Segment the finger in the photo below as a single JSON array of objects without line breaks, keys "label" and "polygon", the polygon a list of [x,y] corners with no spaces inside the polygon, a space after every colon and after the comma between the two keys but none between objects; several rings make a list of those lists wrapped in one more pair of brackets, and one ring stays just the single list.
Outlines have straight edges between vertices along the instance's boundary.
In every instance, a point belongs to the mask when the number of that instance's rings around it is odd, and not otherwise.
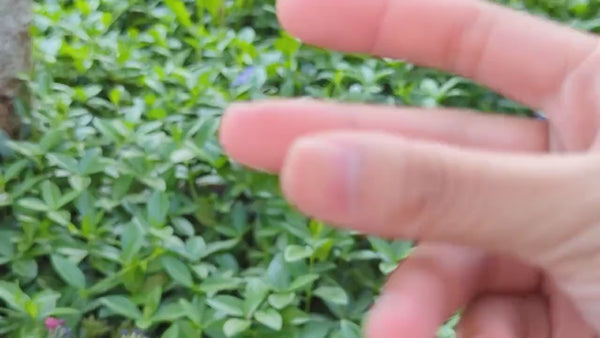
[{"label": "finger", "polygon": [[[572,235],[574,228],[565,228],[563,224],[594,224],[590,223],[577,223],[572,217],[590,217],[600,193],[599,189],[590,190],[588,178],[596,175],[596,164],[581,156],[560,157],[515,155],[460,149],[438,144],[406,140],[395,136],[373,133],[327,133],[299,139],[291,148],[282,172],[282,187],[287,198],[303,212],[331,223],[369,233],[388,237],[440,241],[492,250],[502,253],[523,255],[529,259],[552,246],[560,244]],[[564,211],[559,215],[556,210]]]},{"label": "finger", "polygon": [[478,250],[450,245],[429,243],[419,246],[399,267],[392,275],[385,287],[382,295],[368,317],[366,331],[368,338],[406,337],[433,337],[438,329],[451,315],[464,306],[480,292],[531,292],[539,286],[539,273],[535,270],[517,263],[510,259],[491,257]]},{"label": "finger", "polygon": [[448,245],[425,245],[420,247],[405,261],[398,268],[389,279],[380,298],[368,316],[366,331],[366,338],[408,337],[423,338],[434,337],[439,326],[473,294],[477,292],[483,262],[486,258],[481,251],[456,247]]},{"label": "finger", "polygon": [[285,28],[308,43],[350,52],[367,52],[380,56],[400,58],[421,65],[445,69],[476,80],[512,98],[537,108],[542,108],[547,100],[559,91],[564,81],[595,49],[598,41],[591,35],[562,27],[550,22],[513,11],[485,1],[473,0],[452,1],[442,0],[280,0],[278,4],[279,19]]},{"label": "finger", "polygon": [[489,295],[479,299],[469,306],[462,319],[457,330],[457,338],[476,338],[480,337],[495,338],[547,338],[551,337],[551,324],[549,320],[547,304],[542,296],[534,296],[522,297],[498,295]]},{"label": "finger", "polygon": [[532,152],[548,150],[547,122],[543,121],[454,110],[427,110],[360,105],[340,104],[302,100],[277,100],[256,103],[235,105],[227,111],[221,125],[220,139],[227,153],[242,164],[271,171],[279,171],[288,148],[296,138],[318,132],[337,129],[356,130],[375,130],[417,139],[423,139],[469,147],[477,147],[494,150]]},{"label": "finger", "polygon": [[[600,332],[599,317],[593,315],[593,311],[586,307],[585,302],[592,303],[595,298],[588,296],[584,298],[578,298],[577,294],[569,293],[564,293],[570,291],[559,287],[553,280],[546,279],[543,287],[544,293],[549,300],[549,306],[552,310],[551,315],[553,337],[569,337],[596,338],[599,336],[594,332]],[[581,314],[587,314],[586,319]],[[579,308],[576,307],[575,303],[579,304]],[[588,310],[582,312],[581,309]]]}]

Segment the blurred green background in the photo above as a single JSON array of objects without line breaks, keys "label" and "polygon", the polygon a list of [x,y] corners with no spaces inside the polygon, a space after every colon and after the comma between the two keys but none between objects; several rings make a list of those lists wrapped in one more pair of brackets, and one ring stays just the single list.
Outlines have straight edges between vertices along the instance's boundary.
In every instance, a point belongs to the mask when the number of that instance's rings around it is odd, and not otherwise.
[{"label": "blurred green background", "polygon": [[[362,318],[376,297],[385,278],[411,250],[411,244],[338,231],[294,212],[280,197],[276,177],[244,170],[224,156],[215,136],[223,109],[233,101],[276,97],[307,96],[396,105],[469,107],[485,113],[532,114],[529,110],[464,79],[402,62],[325,51],[305,46],[279,29],[272,0],[37,0],[33,27],[35,68],[29,81],[35,104],[17,105],[26,125],[23,141],[0,141],[3,160],[0,170],[0,335],[7,337],[44,337],[49,334],[43,323],[50,316],[67,321],[55,336],[100,337],[143,336],[130,330],[138,329],[149,337],[284,337],[288,338],[359,337]],[[599,1],[593,0],[502,1],[507,5],[587,30],[600,31]],[[439,337],[451,337],[455,318],[440,330]]]}]

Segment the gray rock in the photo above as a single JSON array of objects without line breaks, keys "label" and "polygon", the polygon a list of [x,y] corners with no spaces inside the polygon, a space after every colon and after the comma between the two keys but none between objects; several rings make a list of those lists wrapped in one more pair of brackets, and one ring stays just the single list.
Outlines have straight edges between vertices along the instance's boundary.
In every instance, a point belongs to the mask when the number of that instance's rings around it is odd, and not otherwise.
[{"label": "gray rock", "polygon": [[12,116],[12,99],[19,95],[21,87],[20,82],[17,78],[19,73],[28,71],[31,66],[31,40],[29,32],[29,25],[32,19],[31,0],[0,0],[0,128],[4,129],[10,133],[14,123],[14,116]]}]

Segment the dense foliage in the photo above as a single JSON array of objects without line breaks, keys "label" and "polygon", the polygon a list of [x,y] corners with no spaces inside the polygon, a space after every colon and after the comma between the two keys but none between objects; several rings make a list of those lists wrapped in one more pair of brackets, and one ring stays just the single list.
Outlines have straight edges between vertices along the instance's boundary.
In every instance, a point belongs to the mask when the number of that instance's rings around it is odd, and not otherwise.
[{"label": "dense foliage", "polygon": [[[220,114],[231,101],[280,96],[307,96],[401,105],[466,107],[515,114],[530,114],[526,109],[461,78],[395,61],[322,51],[303,45],[280,30],[271,0],[39,0],[36,4],[32,30],[35,42],[35,69],[29,81],[34,105],[17,105],[27,125],[21,142],[0,142],[3,161],[0,170],[0,335],[8,337],[44,337],[49,323],[63,328],[52,333],[57,336],[92,337],[148,336],[155,337],[360,337],[361,320],[378,293],[386,275],[411,251],[410,243],[389,241],[335,230],[315,220],[309,220],[288,207],[279,194],[276,177],[248,171],[225,158],[216,139]],[[504,1],[588,30],[600,29],[597,0]],[[439,332],[442,337],[451,337],[451,322]]]}]

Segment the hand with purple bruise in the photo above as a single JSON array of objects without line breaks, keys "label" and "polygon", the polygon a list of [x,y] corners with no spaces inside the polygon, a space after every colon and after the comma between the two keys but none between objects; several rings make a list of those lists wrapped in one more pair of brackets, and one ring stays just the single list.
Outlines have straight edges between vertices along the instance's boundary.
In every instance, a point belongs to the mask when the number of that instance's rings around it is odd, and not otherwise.
[{"label": "hand with purple bruise", "polygon": [[545,338],[592,338],[600,334],[600,77],[600,45],[598,37],[519,13],[482,0],[279,0],[278,5],[279,20],[286,29],[307,43],[347,52],[365,52],[376,56],[400,58],[419,65],[447,70],[479,82],[512,99],[544,112],[549,120],[517,118],[446,109],[428,110],[341,104],[301,100],[281,100],[235,105],[227,111],[221,127],[221,141],[232,158],[251,167],[280,173],[285,196],[303,212],[341,227],[390,238],[419,240],[419,247],[392,275],[382,295],[371,312],[365,329],[367,338],[433,338],[438,327],[457,309],[466,310],[458,327],[459,337]]}]

